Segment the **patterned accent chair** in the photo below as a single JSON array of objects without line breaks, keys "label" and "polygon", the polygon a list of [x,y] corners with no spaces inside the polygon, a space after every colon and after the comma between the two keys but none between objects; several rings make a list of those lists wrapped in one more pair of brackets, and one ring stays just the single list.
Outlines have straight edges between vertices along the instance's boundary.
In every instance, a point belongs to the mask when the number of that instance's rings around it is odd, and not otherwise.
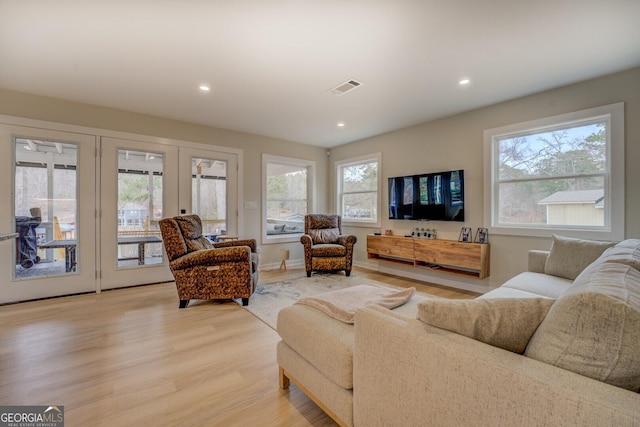
[{"label": "patterned accent chair", "polygon": [[304,247],[305,270],[309,278],[312,271],[335,271],[344,270],[346,276],[350,276],[352,268],[353,252],[353,247],[357,240],[356,236],[350,235],[342,235],[341,224],[341,217],[338,215],[310,214],[305,216],[305,233],[300,240]]},{"label": "patterned accent chair", "polygon": [[163,219],[159,222],[164,245],[175,281],[180,302],[178,307],[185,308],[191,299],[219,299],[242,298],[242,305],[247,305],[258,281],[258,255],[256,251],[256,241],[252,239],[230,241],[212,244],[202,233],[202,224],[199,215],[186,215]]}]

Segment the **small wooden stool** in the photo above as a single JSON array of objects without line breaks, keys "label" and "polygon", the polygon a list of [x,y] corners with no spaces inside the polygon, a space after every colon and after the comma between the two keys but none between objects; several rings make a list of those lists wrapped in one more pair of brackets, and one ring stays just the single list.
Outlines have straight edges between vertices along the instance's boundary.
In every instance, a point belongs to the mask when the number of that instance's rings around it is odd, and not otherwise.
[{"label": "small wooden stool", "polygon": [[287,270],[286,264],[286,260],[289,259],[290,251],[285,249],[280,249],[279,252],[281,260],[280,268],[278,269],[283,270],[281,269]]}]

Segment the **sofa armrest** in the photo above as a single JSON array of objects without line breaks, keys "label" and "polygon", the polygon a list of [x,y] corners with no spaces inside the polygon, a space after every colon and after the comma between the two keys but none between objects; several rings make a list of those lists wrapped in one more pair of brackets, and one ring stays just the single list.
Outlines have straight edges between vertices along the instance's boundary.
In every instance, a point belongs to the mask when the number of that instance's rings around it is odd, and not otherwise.
[{"label": "sofa armrest", "polygon": [[528,271],[538,273],[545,273],[545,264],[548,256],[550,252],[541,250],[530,250],[528,253]]},{"label": "sofa armrest", "polygon": [[490,346],[466,337],[436,328],[378,307],[369,307],[357,311],[355,325],[354,368],[354,424],[359,425],[428,425],[452,426],[465,425],[637,425],[640,421],[640,394],[612,386],[523,356]]}]

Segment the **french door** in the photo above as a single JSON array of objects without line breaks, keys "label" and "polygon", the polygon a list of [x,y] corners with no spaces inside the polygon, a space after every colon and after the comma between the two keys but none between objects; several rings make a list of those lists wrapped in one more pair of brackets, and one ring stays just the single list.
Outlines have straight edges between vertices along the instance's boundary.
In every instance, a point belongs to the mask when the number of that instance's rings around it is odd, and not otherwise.
[{"label": "french door", "polygon": [[221,235],[238,235],[238,162],[239,152],[228,152],[204,145],[174,142],[170,144],[104,136],[82,133],[86,129],[56,130],[8,124],[0,125],[0,235],[17,232],[17,237],[0,241],[0,303],[21,301],[173,280],[163,248],[159,227],[159,219],[180,214],[198,213],[203,221],[205,235],[214,241]]},{"label": "french door", "polygon": [[0,264],[3,277],[0,278],[0,303],[95,291],[96,287],[95,217],[96,189],[96,137],[92,135],[10,125],[0,125],[0,159],[3,171],[0,175],[2,232],[17,232],[18,238],[0,242]]},{"label": "french door", "polygon": [[237,234],[237,155],[209,150],[112,138],[101,138],[101,173],[99,281],[101,289],[106,289],[173,280],[162,245],[159,224],[160,219],[181,214],[197,213],[203,221],[203,233],[214,241],[220,234]]},{"label": "french door", "polygon": [[236,154],[204,149],[181,147],[179,155],[179,168],[180,172],[179,187],[179,205],[181,214],[189,213],[198,214],[203,222],[203,233],[212,240],[216,240],[219,235],[238,235],[238,159]]},{"label": "french door", "polygon": [[178,198],[178,147],[174,146],[114,138],[102,137],[101,141],[100,220],[99,271],[100,289],[107,289],[173,280],[163,249],[159,226],[159,219],[177,214]]}]

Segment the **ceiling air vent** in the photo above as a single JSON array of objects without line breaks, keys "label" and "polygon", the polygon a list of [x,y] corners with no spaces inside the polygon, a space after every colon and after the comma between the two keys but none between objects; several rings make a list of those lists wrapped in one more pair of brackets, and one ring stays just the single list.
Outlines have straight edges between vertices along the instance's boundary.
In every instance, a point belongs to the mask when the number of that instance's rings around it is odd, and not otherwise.
[{"label": "ceiling air vent", "polygon": [[337,86],[331,89],[330,90],[331,93],[337,96],[340,96],[362,85],[362,83],[358,81],[352,79],[340,84]]}]

